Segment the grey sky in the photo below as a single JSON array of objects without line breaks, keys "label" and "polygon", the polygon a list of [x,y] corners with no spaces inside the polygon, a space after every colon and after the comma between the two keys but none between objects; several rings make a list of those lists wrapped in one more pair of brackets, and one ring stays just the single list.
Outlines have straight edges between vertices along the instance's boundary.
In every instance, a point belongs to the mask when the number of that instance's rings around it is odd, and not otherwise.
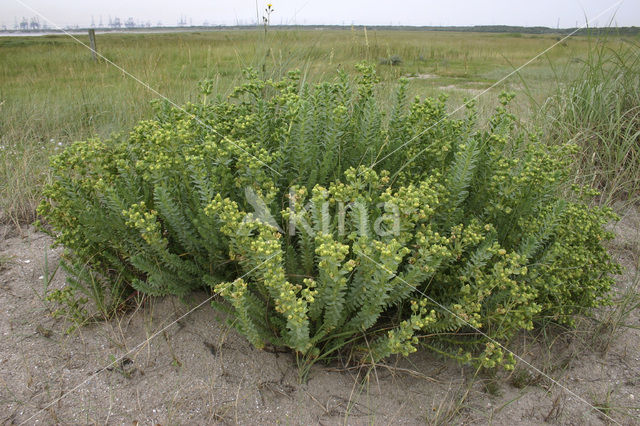
[{"label": "grey sky", "polygon": [[[272,24],[307,24],[418,25],[509,25],[561,27],[571,27],[583,24],[617,2],[613,0],[500,0],[491,1],[469,0],[397,0],[391,1],[335,0],[314,1],[302,0],[273,0]],[[130,17],[138,21],[175,25],[182,15],[188,24],[199,25],[205,21],[215,25],[253,24],[256,20],[256,0],[183,0],[179,1],[157,0],[112,0],[97,2],[82,0],[0,0],[0,24],[12,30],[16,18],[20,20],[24,17],[30,18],[36,15],[20,3],[27,4],[55,23],[62,26],[88,26],[93,19],[96,25],[101,21],[106,25],[110,17],[118,17],[123,21]],[[592,26],[606,26],[610,22],[618,26],[640,26],[640,0],[623,0],[621,4],[590,24]],[[267,2],[262,0],[257,2],[260,16]]]}]

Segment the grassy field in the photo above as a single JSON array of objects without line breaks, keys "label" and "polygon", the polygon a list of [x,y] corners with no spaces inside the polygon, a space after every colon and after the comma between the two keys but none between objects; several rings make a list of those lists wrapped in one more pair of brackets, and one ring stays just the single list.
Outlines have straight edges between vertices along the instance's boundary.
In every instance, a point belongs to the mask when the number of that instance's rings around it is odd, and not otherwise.
[{"label": "grassy field", "polygon": [[[402,76],[414,76],[409,87],[410,93],[422,96],[447,91],[456,104],[497,82],[523,64],[560,40],[559,36],[540,35],[364,30],[270,30],[267,35],[261,29],[253,31],[220,31],[168,34],[99,34],[97,44],[100,53],[177,104],[195,100],[198,95],[198,81],[209,77],[215,82],[214,93],[224,96],[242,79],[242,69],[251,66],[274,78],[291,69],[300,68],[310,82],[333,76],[338,68],[354,73],[354,64],[366,60],[377,63],[382,82],[380,90],[391,90],[395,81]],[[158,96],[105,61],[93,62],[88,49],[66,35],[36,37],[0,37],[0,180],[7,183],[0,188],[0,215],[3,221],[22,223],[32,221],[42,182],[46,180],[47,156],[71,141],[129,131],[135,123],[150,115],[150,100]],[[506,88],[520,93],[517,104],[524,119],[531,118],[531,100],[541,102],[561,84],[577,72],[593,41],[585,37],[576,37],[564,41],[483,96],[480,102],[481,110],[493,107],[498,92]],[[613,38],[608,43],[615,46],[621,40]],[[88,44],[88,37],[81,35],[78,39]]]}]

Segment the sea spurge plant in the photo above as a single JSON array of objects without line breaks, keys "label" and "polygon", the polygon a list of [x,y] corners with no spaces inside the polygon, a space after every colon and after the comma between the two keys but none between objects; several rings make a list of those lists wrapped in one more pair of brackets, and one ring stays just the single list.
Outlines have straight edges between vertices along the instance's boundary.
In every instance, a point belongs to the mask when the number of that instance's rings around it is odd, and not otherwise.
[{"label": "sea spurge plant", "polygon": [[[336,221],[329,225],[328,233],[316,232],[312,229],[321,227],[322,218],[309,209],[302,217],[311,223],[310,242],[297,245],[293,240],[288,244],[275,229],[245,213],[240,213],[236,202],[218,197],[206,209],[207,213],[222,223],[221,229],[230,239],[230,255],[239,259],[247,278],[231,283],[211,283],[216,291],[228,300],[236,313],[237,321],[233,321],[241,332],[247,334],[253,343],[260,347],[267,343],[291,348],[299,354],[302,367],[307,367],[318,359],[331,355],[363,332],[368,332],[378,321],[384,312],[408,299],[413,292],[388,271],[396,271],[404,258],[411,250],[393,239],[387,243],[358,233],[358,220],[348,220],[363,212],[358,211],[348,215],[345,234],[340,235]],[[286,251],[297,252],[301,259],[304,250],[311,250],[313,262],[312,276],[300,276],[298,269],[286,270],[283,260]],[[265,314],[273,325],[280,324],[280,327],[270,328],[264,322]],[[317,195],[327,191],[317,186],[312,193]],[[328,190],[329,194],[336,196],[335,192]],[[346,186],[340,185],[339,189],[344,190]],[[317,200],[325,197],[312,197]]]},{"label": "sea spurge plant", "polygon": [[[300,72],[291,72],[281,81],[263,80],[248,69],[247,80],[228,99],[214,98],[179,110],[157,102],[155,118],[140,123],[129,135],[74,143],[52,161],[52,179],[39,210],[57,243],[65,246],[69,271],[89,271],[94,283],[117,282],[119,287],[148,294],[185,296],[195,289],[208,288],[218,296],[213,305],[229,314],[229,321],[258,348],[274,345],[295,352],[303,377],[315,362],[329,360],[349,351],[352,359],[376,362],[392,354],[406,355],[423,347],[460,360],[488,367],[513,365],[513,357],[500,346],[522,329],[530,329],[544,319],[570,324],[577,313],[604,302],[617,267],[602,245],[612,235],[603,228],[614,217],[608,209],[593,207],[568,184],[572,146],[549,148],[539,142],[540,135],[522,132],[507,106],[513,95],[501,94],[499,107],[485,125],[481,124],[471,102],[462,118],[449,118],[445,98],[406,100],[407,80],[402,80],[391,108],[378,100],[375,69],[362,63],[355,83],[342,71],[335,80],[311,87],[300,82]],[[209,94],[208,82],[203,84],[203,94]]]}]

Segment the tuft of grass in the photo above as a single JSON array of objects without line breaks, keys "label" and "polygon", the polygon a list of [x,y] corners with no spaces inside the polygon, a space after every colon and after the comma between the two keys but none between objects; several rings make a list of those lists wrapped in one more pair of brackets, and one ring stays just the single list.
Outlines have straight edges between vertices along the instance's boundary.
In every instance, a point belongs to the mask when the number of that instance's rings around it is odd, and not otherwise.
[{"label": "tuft of grass", "polygon": [[[47,148],[34,143],[28,143],[12,145],[2,145],[4,138],[0,137],[0,177],[0,182],[4,182],[0,187],[0,223],[8,223],[18,226],[25,223],[32,223],[35,219],[35,210],[41,198],[41,189],[48,177],[48,157],[50,152]],[[3,113],[0,106],[0,115]]]},{"label": "tuft of grass", "polygon": [[434,401],[430,410],[427,410],[425,421],[427,425],[434,426],[446,425],[459,422],[461,414],[468,408],[467,404],[469,397],[469,393],[473,385],[473,380],[471,384],[460,384],[456,386],[451,385],[444,396],[438,401]]},{"label": "tuft of grass", "polygon": [[637,204],[640,200],[640,116],[640,44],[630,40],[621,40],[612,44],[605,38],[592,41],[587,56],[582,62],[582,67],[568,86],[560,85],[557,92],[544,107],[543,119],[547,119],[549,131],[553,142],[563,144],[570,141],[576,142],[581,148],[576,157],[576,165],[581,183],[593,186],[601,191],[601,202],[608,205],[618,201]]},{"label": "tuft of grass", "polygon": [[639,329],[629,317],[640,309],[640,264],[639,264],[631,281],[627,286],[623,287],[613,299],[611,306],[607,309],[599,316],[595,318],[596,324],[591,334],[590,345],[604,354],[608,352],[614,342],[622,335],[624,331],[632,328]]},{"label": "tuft of grass", "polygon": [[609,419],[613,413],[615,407],[613,403],[614,390],[610,388],[602,395],[593,395],[592,400],[593,406],[601,413]]}]

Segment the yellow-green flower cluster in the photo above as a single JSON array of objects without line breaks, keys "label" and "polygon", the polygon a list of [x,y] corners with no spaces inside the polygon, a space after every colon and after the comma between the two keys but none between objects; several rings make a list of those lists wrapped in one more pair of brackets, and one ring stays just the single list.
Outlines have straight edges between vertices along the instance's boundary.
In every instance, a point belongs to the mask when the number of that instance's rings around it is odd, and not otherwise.
[{"label": "yellow-green flower cluster", "polygon": [[142,238],[151,246],[161,250],[166,248],[168,244],[167,240],[162,235],[162,228],[157,219],[158,212],[154,210],[147,210],[145,202],[141,202],[132,205],[128,210],[123,210],[122,213],[126,220],[125,224],[138,230]]},{"label": "yellow-green flower cluster", "polygon": [[256,325],[249,309],[251,304],[246,282],[241,278],[231,282],[226,282],[215,285],[214,290],[231,302],[235,310],[235,315],[239,322],[239,329],[250,342],[256,347],[260,349],[264,347],[265,343]]},{"label": "yellow-green flower cluster", "polygon": [[394,329],[389,331],[386,338],[377,343],[378,346],[382,342],[386,342],[386,347],[383,352],[377,354],[387,356],[393,354],[401,354],[406,356],[418,350],[416,346],[419,342],[419,338],[415,333],[422,330],[428,330],[430,325],[436,322],[437,318],[435,310],[427,310],[427,300],[421,299],[420,301],[412,300],[410,304],[412,313],[409,319],[401,322],[399,326]]},{"label": "yellow-green flower cluster", "polygon": [[246,292],[254,291],[259,295],[262,288],[273,301],[275,310],[287,323],[287,342],[289,346],[300,352],[306,352],[311,346],[309,339],[309,327],[307,315],[308,304],[316,293],[310,290],[300,293],[303,289],[301,285],[294,285],[287,280],[282,264],[282,251],[280,235],[271,228],[261,222],[249,220],[244,220],[246,216],[238,210],[237,203],[227,199],[222,199],[219,195],[205,208],[205,213],[210,216],[217,216],[223,225],[219,229],[230,238],[231,256],[242,258],[245,268],[255,284],[255,289],[249,289],[246,285],[241,288],[242,292],[235,291],[230,293],[225,286],[215,287],[225,291],[226,297],[231,299],[234,305],[240,303],[237,298],[244,297]]}]

